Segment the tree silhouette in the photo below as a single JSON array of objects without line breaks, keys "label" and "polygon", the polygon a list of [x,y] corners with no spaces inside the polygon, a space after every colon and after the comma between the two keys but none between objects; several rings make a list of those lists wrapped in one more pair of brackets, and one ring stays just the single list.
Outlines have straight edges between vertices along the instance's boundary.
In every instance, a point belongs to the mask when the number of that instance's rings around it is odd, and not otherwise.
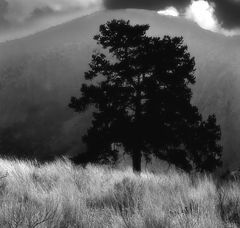
[{"label": "tree silhouette", "polygon": [[132,158],[134,171],[141,172],[141,160],[143,156],[149,161],[152,155],[164,160],[188,171],[194,168],[201,170],[212,170],[221,164],[220,160],[222,148],[217,144],[221,136],[220,127],[216,125],[216,116],[210,116],[208,120],[204,122],[196,107],[191,104],[192,93],[189,86],[195,83],[195,60],[189,54],[182,37],[174,37],[164,36],[163,38],[146,36],[150,25],[131,25],[129,21],[119,20],[112,20],[100,26],[100,33],[94,37],[101,49],[93,53],[89,71],[85,73],[85,79],[90,82],[81,86],[81,98],[72,97],[69,106],[77,112],[83,112],[90,106],[95,106],[92,125],[82,140],[87,144],[87,154],[80,156],[74,160],[81,162],[81,159],[92,162],[112,162],[116,161],[121,150],[130,154]]}]

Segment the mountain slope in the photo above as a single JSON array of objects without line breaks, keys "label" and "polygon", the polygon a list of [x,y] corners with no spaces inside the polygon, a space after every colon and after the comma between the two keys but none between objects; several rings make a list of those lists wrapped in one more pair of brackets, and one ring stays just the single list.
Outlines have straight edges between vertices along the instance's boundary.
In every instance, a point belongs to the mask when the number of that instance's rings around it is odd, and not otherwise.
[{"label": "mountain slope", "polygon": [[[6,145],[10,140],[12,146],[9,150],[21,150],[18,148],[25,148],[25,152],[32,153],[36,156],[40,157],[65,151],[69,153],[74,153],[85,150],[81,142],[81,137],[91,123],[91,116],[89,112],[82,115],[74,114],[67,106],[71,95],[79,96],[79,89],[83,80],[83,73],[87,70],[92,51],[97,47],[92,38],[98,31],[99,25],[113,18],[128,19],[133,23],[150,24],[151,28],[149,34],[161,36],[165,34],[183,36],[191,54],[196,57],[197,81],[193,88],[194,94],[193,102],[199,107],[204,116],[211,113],[216,113],[218,121],[221,125],[223,134],[224,156],[225,166],[240,166],[240,155],[238,151],[240,144],[238,139],[240,135],[240,103],[238,99],[240,95],[240,41],[239,37],[229,38],[202,29],[192,22],[183,19],[161,16],[152,11],[134,10],[122,10],[118,11],[105,11],[86,16],[22,39],[0,44],[0,124]],[[18,139],[13,142],[9,139]]]}]

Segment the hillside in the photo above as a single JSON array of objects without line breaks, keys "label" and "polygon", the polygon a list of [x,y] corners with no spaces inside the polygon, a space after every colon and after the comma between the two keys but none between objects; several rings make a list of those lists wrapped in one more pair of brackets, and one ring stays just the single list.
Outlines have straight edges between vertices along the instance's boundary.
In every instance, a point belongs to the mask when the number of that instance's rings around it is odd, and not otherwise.
[{"label": "hillside", "polygon": [[26,228],[58,228],[67,227],[72,228],[76,227],[93,228],[129,227],[136,228],[177,228],[184,227],[199,228],[214,228],[239,227],[240,215],[239,198],[239,183],[233,182],[217,186],[211,177],[203,176],[190,176],[173,169],[163,171],[157,175],[144,171],[141,175],[135,175],[130,168],[123,171],[106,167],[89,166],[85,169],[73,166],[68,160],[59,160],[50,164],[40,165],[36,163],[5,160],[0,159],[0,192],[1,196],[0,227],[5,228],[13,227]]},{"label": "hillside", "polygon": [[32,154],[36,157],[44,157],[65,152],[72,154],[85,151],[81,141],[82,136],[91,122],[91,113],[86,113],[80,116],[74,113],[67,106],[71,95],[79,95],[79,87],[83,81],[83,72],[87,70],[92,51],[97,47],[92,39],[93,35],[97,33],[99,25],[113,18],[130,19],[132,23],[151,24],[150,35],[180,35],[184,37],[185,42],[189,47],[190,52],[196,57],[197,77],[197,84],[193,87],[194,95],[193,102],[199,107],[204,116],[211,113],[216,113],[218,121],[222,127],[225,167],[235,167],[240,165],[240,154],[238,153],[240,132],[240,104],[237,100],[240,96],[240,46],[240,37],[230,38],[201,29],[195,24],[184,19],[161,16],[154,12],[139,10],[122,10],[118,11],[105,11],[96,13],[49,29],[31,36],[21,39],[0,44],[0,122],[2,139],[5,146],[1,150],[6,149],[6,145],[11,145],[8,151],[17,151]]}]

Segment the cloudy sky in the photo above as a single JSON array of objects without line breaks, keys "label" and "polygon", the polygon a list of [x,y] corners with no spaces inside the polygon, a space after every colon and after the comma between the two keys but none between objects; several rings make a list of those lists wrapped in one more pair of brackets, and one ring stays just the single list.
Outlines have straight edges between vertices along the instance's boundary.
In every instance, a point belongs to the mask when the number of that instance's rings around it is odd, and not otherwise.
[{"label": "cloudy sky", "polygon": [[187,18],[196,22],[203,28],[228,35],[240,34],[240,0],[0,0],[0,42],[9,39],[26,35],[26,34],[35,32],[71,19],[85,15],[103,9],[120,9],[131,8],[146,9],[156,11],[162,14]]}]

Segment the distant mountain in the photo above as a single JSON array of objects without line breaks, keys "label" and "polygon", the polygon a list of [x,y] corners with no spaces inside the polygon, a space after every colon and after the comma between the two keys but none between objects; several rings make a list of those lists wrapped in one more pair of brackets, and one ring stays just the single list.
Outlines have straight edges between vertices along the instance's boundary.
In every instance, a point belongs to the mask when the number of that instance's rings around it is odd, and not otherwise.
[{"label": "distant mountain", "polygon": [[80,138],[91,123],[91,112],[80,115],[67,108],[71,95],[78,96],[81,84],[84,80],[83,73],[87,70],[92,51],[97,47],[92,38],[98,31],[99,25],[113,18],[122,19],[128,19],[133,23],[150,24],[151,28],[149,34],[158,36],[169,35],[183,36],[191,54],[196,57],[196,67],[197,83],[193,86],[194,96],[193,101],[200,109],[204,116],[211,113],[216,113],[218,121],[222,128],[222,140],[224,148],[224,165],[233,167],[240,166],[240,82],[240,37],[228,37],[201,29],[194,23],[184,19],[162,16],[152,11],[134,10],[121,10],[117,11],[103,11],[71,21],[25,38],[0,44],[0,142],[5,145],[1,150],[32,154],[36,157],[43,158],[47,156],[62,153],[74,154],[85,150]]}]

